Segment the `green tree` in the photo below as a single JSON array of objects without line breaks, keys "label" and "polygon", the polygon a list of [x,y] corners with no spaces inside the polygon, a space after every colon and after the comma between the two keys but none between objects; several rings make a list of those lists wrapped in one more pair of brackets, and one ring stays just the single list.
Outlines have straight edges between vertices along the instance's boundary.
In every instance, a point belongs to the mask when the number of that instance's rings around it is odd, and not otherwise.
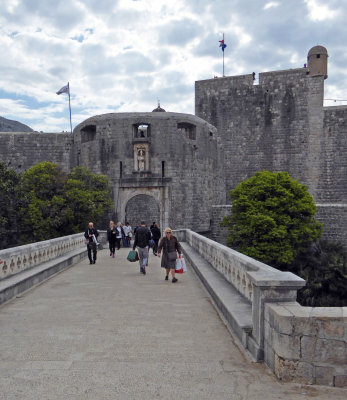
[{"label": "green tree", "polygon": [[21,208],[23,227],[22,242],[29,243],[81,232],[90,220],[97,224],[101,221],[104,216],[111,212],[113,205],[110,197],[111,191],[107,176],[94,174],[82,167],[76,167],[68,176],[57,163],[43,162],[30,168],[23,173],[22,186],[28,200],[26,206]]},{"label": "green tree", "polygon": [[23,228],[22,241],[26,243],[34,242],[62,236],[67,233],[66,226],[67,217],[66,212],[66,201],[64,193],[66,179],[66,175],[59,165],[55,163],[43,162],[33,166],[24,172],[22,182],[22,190],[26,193],[28,201],[27,205],[21,209],[21,213],[23,220]]},{"label": "green tree", "polygon": [[323,306],[327,307],[332,306],[347,306],[347,250],[340,244],[321,240],[314,243],[308,248],[297,256],[290,268],[290,270],[294,272],[307,281],[306,286],[298,291],[298,302],[304,306]]},{"label": "green tree", "polygon": [[312,197],[305,186],[292,179],[287,172],[280,172],[272,173],[267,171],[257,173],[246,181],[242,181],[235,189],[230,191],[229,195],[232,200],[232,207],[230,216],[224,217],[221,225],[229,228],[229,233],[227,241],[229,246],[247,255],[277,268],[285,269],[292,263],[296,256],[322,235],[322,225],[314,219],[316,207]]},{"label": "green tree", "polygon": [[98,175],[91,173],[88,169],[81,167],[75,167],[68,176],[66,187],[66,198],[68,205],[68,210],[67,212],[72,232],[79,232],[84,230],[88,221],[93,221],[97,226],[104,218],[104,217],[112,212],[113,204],[111,197],[111,190],[108,179],[105,175]]},{"label": "green tree", "polygon": [[3,249],[15,246],[19,244],[19,231],[21,224],[20,217],[18,214],[18,210],[23,206],[25,199],[21,190],[21,175],[13,170],[7,169],[4,163],[0,163],[0,249]]}]

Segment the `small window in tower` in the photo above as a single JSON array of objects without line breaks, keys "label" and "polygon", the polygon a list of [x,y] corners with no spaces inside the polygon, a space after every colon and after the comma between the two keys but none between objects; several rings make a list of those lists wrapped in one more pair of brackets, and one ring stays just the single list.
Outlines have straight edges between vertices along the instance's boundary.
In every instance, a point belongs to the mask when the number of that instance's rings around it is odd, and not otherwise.
[{"label": "small window in tower", "polygon": [[81,134],[81,142],[83,143],[87,142],[92,141],[95,139],[96,133],[96,126],[94,125],[88,125],[84,127],[83,127],[80,132]]},{"label": "small window in tower", "polygon": [[213,136],[213,132],[210,131],[209,134],[211,138]]},{"label": "small window in tower", "polygon": [[162,177],[165,177],[165,161],[162,161]]},{"label": "small window in tower", "polygon": [[120,166],[119,164],[120,172],[120,178],[122,178],[123,172],[123,165],[121,160],[120,162]]},{"label": "small window in tower", "polygon": [[320,54],[317,54],[316,58],[320,58]]},{"label": "small window in tower", "polygon": [[177,131],[185,136],[187,139],[196,140],[196,126],[192,124],[184,122],[182,122],[177,124]]},{"label": "small window in tower", "polygon": [[134,137],[137,138],[146,138],[151,136],[150,133],[150,126],[149,124],[141,123],[139,124],[135,124],[133,125]]}]

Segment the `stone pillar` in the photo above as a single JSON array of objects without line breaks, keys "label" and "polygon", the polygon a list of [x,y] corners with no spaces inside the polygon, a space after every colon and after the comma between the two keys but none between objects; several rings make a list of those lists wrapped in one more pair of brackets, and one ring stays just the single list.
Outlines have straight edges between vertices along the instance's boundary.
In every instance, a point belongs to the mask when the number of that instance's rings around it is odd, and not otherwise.
[{"label": "stone pillar", "polygon": [[[253,293],[252,312],[253,328],[252,335],[256,342],[261,352],[263,353],[264,349],[264,312],[266,303],[274,303],[296,301],[297,291],[305,285],[306,281],[290,272],[270,271],[257,270],[259,271],[249,271],[247,274],[253,285]],[[260,353],[260,358],[263,359],[263,354]]]}]

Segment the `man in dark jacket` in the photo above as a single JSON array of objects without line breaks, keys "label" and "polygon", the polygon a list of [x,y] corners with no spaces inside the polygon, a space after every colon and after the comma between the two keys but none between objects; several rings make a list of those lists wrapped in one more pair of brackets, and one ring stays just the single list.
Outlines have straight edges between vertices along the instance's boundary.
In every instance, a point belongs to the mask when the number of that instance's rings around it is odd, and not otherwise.
[{"label": "man in dark jacket", "polygon": [[142,221],[141,226],[136,229],[135,238],[133,248],[134,251],[137,246],[138,250],[139,259],[140,267],[140,272],[144,274],[145,276],[146,272],[146,269],[145,269],[148,264],[149,250],[148,252],[149,246],[149,241],[151,238],[151,233],[146,224],[144,221]]},{"label": "man in dark jacket", "polygon": [[[94,228],[93,223],[94,222],[89,222],[88,227],[88,229],[86,230],[84,235],[87,240],[87,244],[88,256],[90,263],[91,264],[95,264],[97,256],[97,238],[99,234],[99,232]],[[93,252],[93,260],[92,257],[92,250]]]},{"label": "man in dark jacket", "polygon": [[159,239],[161,238],[161,232],[159,228],[157,223],[154,222],[153,225],[153,227],[151,227],[152,238],[154,242],[153,251],[153,253],[156,257],[157,253]]}]

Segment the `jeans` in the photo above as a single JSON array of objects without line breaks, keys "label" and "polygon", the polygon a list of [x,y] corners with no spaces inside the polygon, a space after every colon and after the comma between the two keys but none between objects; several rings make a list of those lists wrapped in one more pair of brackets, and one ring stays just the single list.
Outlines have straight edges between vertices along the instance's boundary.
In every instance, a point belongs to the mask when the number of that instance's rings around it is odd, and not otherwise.
[{"label": "jeans", "polygon": [[146,267],[148,262],[149,253],[148,248],[148,246],[147,246],[144,248],[138,247],[137,249],[138,251],[140,267]]}]

